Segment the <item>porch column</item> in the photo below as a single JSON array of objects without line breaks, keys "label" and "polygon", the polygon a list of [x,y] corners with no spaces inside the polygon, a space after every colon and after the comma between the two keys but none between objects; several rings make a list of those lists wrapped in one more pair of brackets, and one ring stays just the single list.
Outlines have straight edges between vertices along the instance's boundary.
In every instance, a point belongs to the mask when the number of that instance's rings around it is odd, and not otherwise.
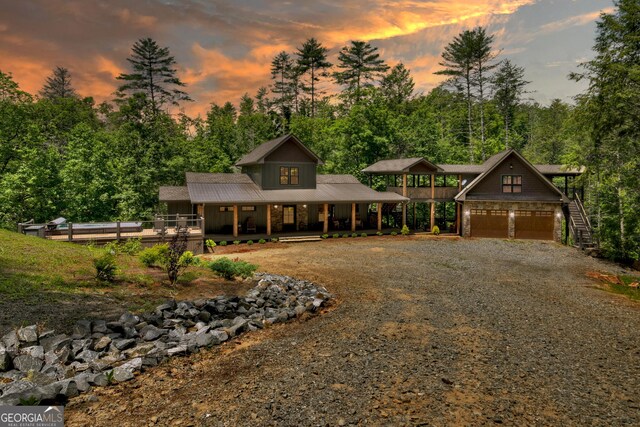
[{"label": "porch column", "polygon": [[323,206],[323,213],[324,211],[323,218],[324,219],[323,226],[323,234],[327,234],[328,232],[328,224],[329,226],[328,210],[329,206],[326,202]]},{"label": "porch column", "polygon": [[271,204],[267,204],[266,209],[266,219],[267,235],[270,236],[271,234]]},{"label": "porch column", "polygon": [[432,200],[430,204],[430,231],[432,231],[435,224],[435,174],[431,174],[431,198]]},{"label": "porch column", "polygon": [[[405,173],[403,174],[402,183],[402,193],[403,197],[407,197],[407,174]],[[406,224],[407,220],[407,204],[403,202],[402,207],[402,222],[403,228]]]},{"label": "porch column", "polygon": [[377,213],[377,230],[380,231],[382,230],[382,214],[383,204],[382,202],[378,202]]},{"label": "porch column", "polygon": [[238,237],[238,205],[233,205],[233,235],[234,237]]},{"label": "porch column", "polygon": [[203,204],[197,206],[197,212],[201,219],[200,224],[201,230],[203,236],[205,233],[205,205],[203,202]]},{"label": "porch column", "polygon": [[566,174],[564,177],[564,193],[568,198],[568,177]]},{"label": "porch column", "polygon": [[431,202],[430,205],[430,231],[434,229],[433,228],[435,224],[435,202]]},{"label": "porch column", "polygon": [[460,204],[456,202],[456,234],[460,235],[461,217],[461,206]]},{"label": "porch column", "polygon": [[352,203],[351,210],[351,231],[354,232],[355,232],[356,228],[356,204],[354,203]]}]

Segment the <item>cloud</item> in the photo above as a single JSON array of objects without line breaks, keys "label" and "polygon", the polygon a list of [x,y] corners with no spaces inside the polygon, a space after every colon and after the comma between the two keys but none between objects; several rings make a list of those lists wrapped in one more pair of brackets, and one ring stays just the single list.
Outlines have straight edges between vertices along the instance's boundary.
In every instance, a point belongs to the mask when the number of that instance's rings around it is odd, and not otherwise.
[{"label": "cloud", "polygon": [[542,25],[539,30],[539,33],[543,34],[547,34],[564,30],[571,27],[585,25],[594,21],[600,17],[601,13],[606,13],[608,14],[613,12],[615,8],[608,8],[600,11],[596,11],[570,17],[560,20],[555,21]]}]

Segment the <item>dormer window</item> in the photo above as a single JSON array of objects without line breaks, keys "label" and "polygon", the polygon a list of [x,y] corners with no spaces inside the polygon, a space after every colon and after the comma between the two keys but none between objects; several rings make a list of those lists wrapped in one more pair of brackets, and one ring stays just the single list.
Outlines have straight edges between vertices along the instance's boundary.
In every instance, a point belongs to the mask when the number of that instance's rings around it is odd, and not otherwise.
[{"label": "dormer window", "polygon": [[522,193],[522,175],[502,175],[502,193]]},{"label": "dormer window", "polygon": [[280,185],[299,185],[299,167],[280,167]]}]

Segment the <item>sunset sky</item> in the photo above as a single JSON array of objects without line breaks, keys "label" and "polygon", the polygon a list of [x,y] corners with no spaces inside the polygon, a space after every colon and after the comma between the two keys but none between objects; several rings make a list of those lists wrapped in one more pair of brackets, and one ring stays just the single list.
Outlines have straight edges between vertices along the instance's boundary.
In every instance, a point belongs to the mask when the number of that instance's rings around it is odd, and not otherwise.
[{"label": "sunset sky", "polygon": [[168,46],[178,62],[179,77],[188,85],[186,90],[196,102],[185,105],[186,113],[193,115],[204,113],[211,102],[231,101],[236,104],[243,93],[255,94],[257,89],[270,83],[269,68],[273,56],[283,50],[291,52],[309,37],[315,37],[330,49],[330,60],[334,62],[340,48],[351,40],[367,40],[380,49],[381,56],[391,65],[401,61],[411,70],[418,90],[426,93],[443,79],[434,75],[444,46],[463,29],[483,25],[496,36],[495,48],[506,58],[525,68],[533,98],[545,104],[555,97],[568,101],[584,87],[567,80],[568,73],[577,70],[577,64],[591,57],[595,33],[595,24],[600,12],[612,10],[612,0],[468,0],[464,1],[440,0],[318,0],[266,1],[248,0],[144,0],[134,1],[62,0],[22,1],[0,0],[0,71],[11,72],[23,90],[36,94],[54,66],[63,66],[71,71],[74,86],[82,96],[93,96],[98,102],[110,99],[118,83],[114,77],[128,70],[127,58],[133,43],[139,38],[152,37],[162,46]]}]

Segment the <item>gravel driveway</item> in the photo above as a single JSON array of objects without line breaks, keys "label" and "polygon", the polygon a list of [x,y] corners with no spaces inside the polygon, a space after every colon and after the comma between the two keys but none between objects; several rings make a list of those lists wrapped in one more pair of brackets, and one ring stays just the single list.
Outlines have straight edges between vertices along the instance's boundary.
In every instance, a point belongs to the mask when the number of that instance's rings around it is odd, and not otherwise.
[{"label": "gravel driveway", "polygon": [[292,275],[320,282],[337,295],[337,303],[324,315],[247,334],[223,346],[186,358],[174,359],[128,383],[101,389],[73,400],[67,408],[67,425],[252,425],[472,425],[640,425],[640,305],[599,289],[584,273],[591,270],[616,272],[616,267],[583,255],[576,250],[551,243],[493,240],[409,238],[396,237],[356,239],[292,245],[241,254],[241,258],[259,263],[263,271]]}]

